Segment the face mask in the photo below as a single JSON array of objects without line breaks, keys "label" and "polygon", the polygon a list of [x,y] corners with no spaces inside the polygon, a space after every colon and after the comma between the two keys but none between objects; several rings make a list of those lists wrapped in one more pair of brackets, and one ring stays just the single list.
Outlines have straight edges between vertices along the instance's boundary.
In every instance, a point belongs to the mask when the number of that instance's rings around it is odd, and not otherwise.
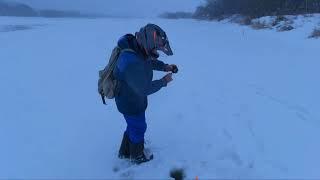
[{"label": "face mask", "polygon": [[150,55],[152,59],[156,59],[159,58],[160,55],[159,54],[156,49],[153,49],[150,53]]}]

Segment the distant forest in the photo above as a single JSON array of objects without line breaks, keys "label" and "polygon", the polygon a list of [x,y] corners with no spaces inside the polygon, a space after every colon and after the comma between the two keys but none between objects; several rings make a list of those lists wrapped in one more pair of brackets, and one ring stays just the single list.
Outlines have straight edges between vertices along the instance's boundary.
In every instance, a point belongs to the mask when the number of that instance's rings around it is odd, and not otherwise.
[{"label": "distant forest", "polygon": [[227,17],[235,14],[239,14],[253,18],[256,18],[264,16],[279,15],[290,15],[305,14],[320,13],[320,0],[207,0],[205,5],[198,7],[193,16],[199,19],[213,19]]},{"label": "distant forest", "polygon": [[161,19],[162,18],[173,19],[186,19],[191,18],[193,17],[193,13],[187,12],[166,12],[162,14],[160,14]]},{"label": "distant forest", "polygon": [[13,3],[0,0],[0,16],[9,16],[28,17],[80,17],[101,17],[104,15],[92,14],[86,14],[75,11],[70,11],[50,10],[36,10],[29,6],[25,4],[21,3]]}]

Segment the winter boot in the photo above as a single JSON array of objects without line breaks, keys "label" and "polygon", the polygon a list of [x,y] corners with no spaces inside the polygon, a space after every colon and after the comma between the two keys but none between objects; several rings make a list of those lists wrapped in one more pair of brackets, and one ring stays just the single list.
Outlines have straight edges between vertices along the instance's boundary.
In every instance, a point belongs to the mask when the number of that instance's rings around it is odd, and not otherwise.
[{"label": "winter boot", "polygon": [[130,143],[129,138],[126,132],[125,132],[123,136],[122,142],[120,147],[118,157],[121,159],[129,159],[130,157],[130,149],[129,151]]},{"label": "winter boot", "polygon": [[132,162],[139,165],[139,164],[147,162],[153,159],[153,154],[146,154],[144,151],[144,142],[135,144],[131,142],[130,143],[130,158]]}]

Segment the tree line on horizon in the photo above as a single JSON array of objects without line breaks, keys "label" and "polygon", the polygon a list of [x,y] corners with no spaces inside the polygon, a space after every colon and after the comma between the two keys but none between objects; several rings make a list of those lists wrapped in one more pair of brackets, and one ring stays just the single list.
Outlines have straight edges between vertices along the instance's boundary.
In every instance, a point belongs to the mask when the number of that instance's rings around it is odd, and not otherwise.
[{"label": "tree line on horizon", "polygon": [[28,5],[21,3],[11,3],[4,1],[0,1],[0,16],[8,16],[27,17],[101,17],[104,15],[92,14],[85,14],[80,12],[74,11],[66,11],[49,9],[47,10],[36,10],[31,7]]},{"label": "tree line on horizon", "polygon": [[236,14],[247,16],[252,18],[256,18],[264,16],[289,15],[305,14],[320,13],[320,0],[206,0],[205,5],[198,7],[193,15],[194,18],[203,19],[213,19],[227,17]]}]

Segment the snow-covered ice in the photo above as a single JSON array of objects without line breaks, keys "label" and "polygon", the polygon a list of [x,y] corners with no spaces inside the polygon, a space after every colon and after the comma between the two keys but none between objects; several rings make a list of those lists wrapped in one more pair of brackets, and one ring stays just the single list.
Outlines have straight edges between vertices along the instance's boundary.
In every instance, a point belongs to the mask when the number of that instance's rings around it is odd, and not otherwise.
[{"label": "snow-covered ice", "polygon": [[[280,33],[270,30],[256,31],[244,26],[222,22],[208,22],[189,20],[135,19],[67,19],[17,18],[0,17],[0,24],[0,178],[71,178],[75,179],[84,178],[168,178],[170,169],[176,167],[185,169],[188,178],[198,178],[285,179],[301,179],[320,178],[320,115],[319,54],[320,40],[307,39],[313,27],[309,25],[299,27],[293,31]],[[125,125],[123,118],[117,111],[114,102],[110,101],[108,106],[103,106],[97,91],[98,70],[104,67],[112,49],[120,36],[137,30],[148,22],[157,23],[166,30],[175,54],[173,57],[162,56],[161,60],[179,65],[180,71],[174,78],[174,82],[156,94],[151,96],[147,113],[148,129],[147,133],[148,145],[154,152],[155,158],[152,162],[114,172],[114,165],[120,163],[116,156]],[[29,28],[12,31],[1,31],[9,26]],[[159,78],[165,74],[157,72],[155,77]],[[318,23],[316,18],[311,19],[314,24]]]}]

